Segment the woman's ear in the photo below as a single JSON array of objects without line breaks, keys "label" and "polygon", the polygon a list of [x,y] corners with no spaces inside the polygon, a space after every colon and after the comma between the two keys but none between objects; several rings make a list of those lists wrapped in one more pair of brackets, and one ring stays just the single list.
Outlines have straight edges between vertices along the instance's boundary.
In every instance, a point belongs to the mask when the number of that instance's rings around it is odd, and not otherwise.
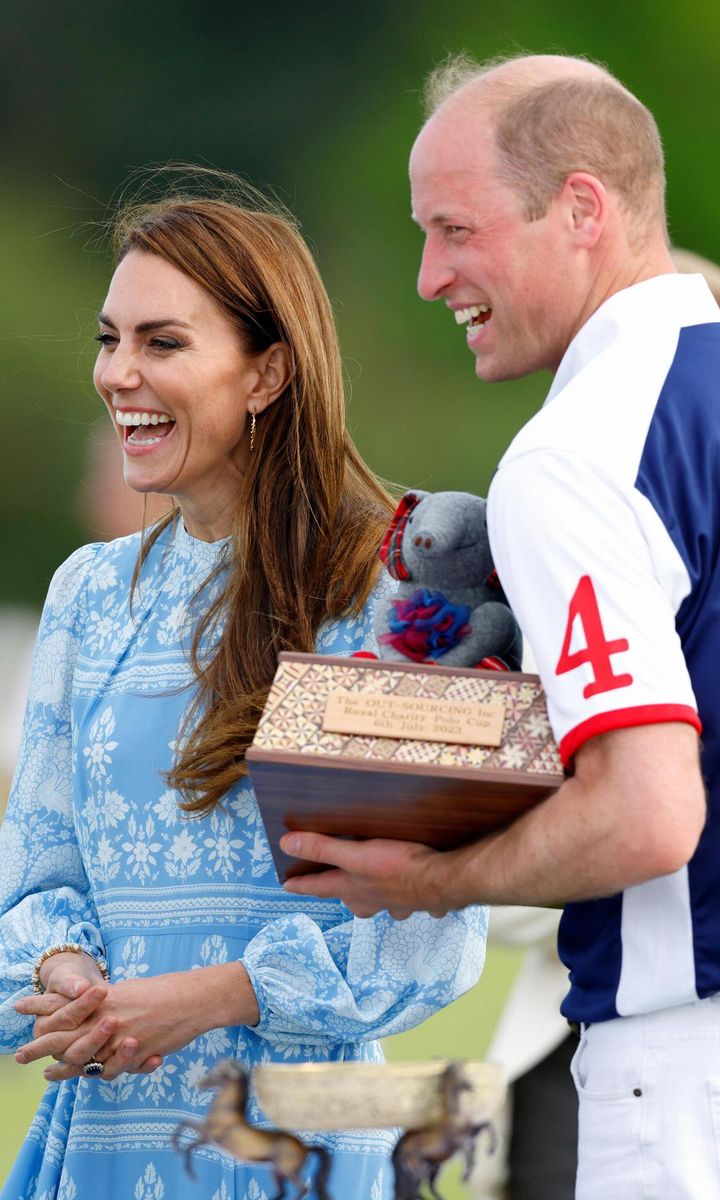
[{"label": "woman's ear", "polygon": [[255,361],[258,377],[249,399],[256,413],[261,412],[283,393],[291,378],[290,359],[288,349],[285,344],[279,342],[273,344],[260,354]]}]

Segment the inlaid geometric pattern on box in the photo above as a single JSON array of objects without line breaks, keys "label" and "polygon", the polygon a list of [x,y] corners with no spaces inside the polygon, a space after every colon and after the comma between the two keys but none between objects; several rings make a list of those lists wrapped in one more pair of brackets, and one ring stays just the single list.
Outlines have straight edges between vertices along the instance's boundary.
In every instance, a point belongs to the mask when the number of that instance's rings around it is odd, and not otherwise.
[{"label": "inlaid geometric pattern on box", "polygon": [[[253,742],[256,750],[287,751],[313,756],[354,758],[385,762],[494,770],[514,770],[545,776],[562,774],[563,768],[550,728],[543,691],[538,681],[503,677],[503,673],[463,675],[449,673],[395,670],[387,663],[381,668],[315,661],[281,661]],[[505,708],[502,744],[497,748],[372,736],[323,732],[322,724],[328,694],[337,691],[480,702],[501,698]]]}]

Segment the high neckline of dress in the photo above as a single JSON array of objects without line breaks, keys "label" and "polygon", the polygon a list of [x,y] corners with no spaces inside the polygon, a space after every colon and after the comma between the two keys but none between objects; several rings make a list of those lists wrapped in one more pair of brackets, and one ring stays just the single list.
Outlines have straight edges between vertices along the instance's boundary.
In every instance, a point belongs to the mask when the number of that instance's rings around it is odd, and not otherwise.
[{"label": "high neckline of dress", "polygon": [[212,568],[229,555],[232,541],[232,537],[228,536],[212,542],[208,542],[192,536],[185,527],[181,515],[177,515],[171,540],[173,549],[183,557],[199,565]]}]

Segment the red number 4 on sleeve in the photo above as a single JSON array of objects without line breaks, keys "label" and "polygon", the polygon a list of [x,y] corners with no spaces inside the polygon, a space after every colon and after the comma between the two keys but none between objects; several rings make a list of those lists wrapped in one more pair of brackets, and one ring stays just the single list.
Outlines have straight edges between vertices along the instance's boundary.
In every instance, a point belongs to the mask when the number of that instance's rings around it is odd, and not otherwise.
[{"label": "red number 4 on sleeve", "polygon": [[[555,674],[560,675],[573,670],[587,663],[592,667],[594,678],[582,691],[585,698],[632,684],[634,678],[629,674],[614,674],[610,656],[630,649],[626,638],[608,641],[605,636],[592,580],[586,575],[581,578],[569,604],[568,619],[561,651]],[[576,618],[582,626],[586,643],[585,647],[570,653],[573,628]]]}]

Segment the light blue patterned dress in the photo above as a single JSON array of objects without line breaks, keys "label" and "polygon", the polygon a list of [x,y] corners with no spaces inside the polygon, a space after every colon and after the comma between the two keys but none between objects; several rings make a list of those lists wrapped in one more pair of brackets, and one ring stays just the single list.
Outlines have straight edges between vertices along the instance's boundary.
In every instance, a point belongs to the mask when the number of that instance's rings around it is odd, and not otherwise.
[{"label": "light blue patterned dress", "polygon": [[[252,791],[247,781],[231,790],[226,806],[201,819],[187,819],[178,808],[178,797],[164,782],[193,686],[187,655],[196,590],[231,553],[230,540],[209,544],[191,538],[180,521],[163,532],[149,555],[131,614],[129,588],[138,549],[138,536],[81,548],[59,569],[51,585],[39,633],[21,753],[0,843],[0,1049],[10,1052],[32,1036],[32,1020],[14,1013],[14,1000],[29,993],[32,966],[44,948],[70,940],[106,956],[114,982],[241,959],[254,985],[261,1014],[258,1026],[211,1030],[149,1075],[124,1075],[112,1082],[86,1078],[49,1085],[0,1200],[267,1200],[277,1190],[267,1167],[242,1165],[214,1146],[194,1153],[197,1182],[190,1180],[169,1140],[179,1121],[204,1117],[213,1095],[197,1085],[217,1060],[235,1056],[248,1066],[272,1061],[383,1060],[375,1039],[415,1025],[471,987],[482,971],[487,912],[475,908],[437,920],[422,913],[396,924],[385,913],[369,920],[355,920],[339,902],[293,898],[280,888]],[[381,1200],[391,1192],[391,1132],[355,1131],[346,1134],[310,1136],[335,1152],[330,1187],[335,1200]],[[358,618],[333,621],[322,628],[316,642],[320,653],[347,654],[371,643],[372,600]],[[222,582],[222,573],[195,604],[206,604]],[[265,1120],[253,1101],[252,1119]]]}]

